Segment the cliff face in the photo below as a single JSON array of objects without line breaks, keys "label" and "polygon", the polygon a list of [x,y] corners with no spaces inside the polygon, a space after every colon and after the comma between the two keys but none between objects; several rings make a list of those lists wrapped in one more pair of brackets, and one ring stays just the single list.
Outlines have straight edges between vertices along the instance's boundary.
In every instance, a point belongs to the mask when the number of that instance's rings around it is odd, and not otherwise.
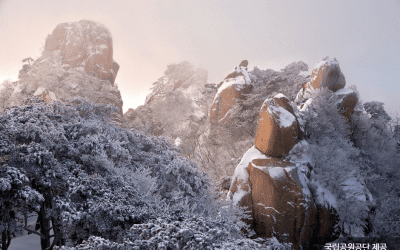
[{"label": "cliff face", "polygon": [[60,53],[63,65],[69,65],[71,68],[84,67],[87,73],[100,77],[101,79],[108,80],[113,84],[119,69],[119,65],[113,60],[113,46],[111,33],[106,27],[101,24],[87,20],[82,20],[78,22],[65,23],[59,24],[47,38],[45,44],[45,51]]},{"label": "cliff face", "polygon": [[91,101],[97,103],[112,104],[117,107],[117,111],[113,117],[116,122],[122,123],[122,110],[123,102],[118,88],[113,84],[120,66],[113,59],[113,50],[111,34],[107,28],[100,24],[92,21],[84,20],[77,22],[59,24],[47,38],[42,56],[33,62],[29,70],[23,74],[17,83],[11,98],[11,105],[22,105],[22,100],[29,96],[39,96],[48,101],[60,100],[63,98],[67,99],[78,96],[86,98]]}]

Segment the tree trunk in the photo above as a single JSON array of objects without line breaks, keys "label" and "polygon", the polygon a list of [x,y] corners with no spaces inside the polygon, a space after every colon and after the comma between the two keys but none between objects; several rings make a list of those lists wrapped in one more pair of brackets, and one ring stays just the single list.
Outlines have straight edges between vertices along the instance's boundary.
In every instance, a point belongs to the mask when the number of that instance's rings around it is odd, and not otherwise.
[{"label": "tree trunk", "polygon": [[2,232],[2,250],[7,250],[11,242],[11,234],[6,230]]},{"label": "tree trunk", "polygon": [[44,240],[42,237],[41,240],[41,246],[42,250],[45,250],[51,246],[50,243],[50,220],[46,215],[45,201],[41,204],[41,207],[38,216],[38,220],[40,224],[40,233],[44,236]]},{"label": "tree trunk", "polygon": [[60,246],[65,245],[65,241],[60,228],[61,228],[61,223],[59,219],[55,218],[52,219],[52,224],[54,235],[53,246]]}]

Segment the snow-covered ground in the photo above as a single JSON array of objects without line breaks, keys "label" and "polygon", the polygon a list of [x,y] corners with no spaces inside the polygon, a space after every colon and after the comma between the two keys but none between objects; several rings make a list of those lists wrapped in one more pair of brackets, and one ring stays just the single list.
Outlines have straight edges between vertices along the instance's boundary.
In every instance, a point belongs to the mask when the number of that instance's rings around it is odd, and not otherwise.
[{"label": "snow-covered ground", "polygon": [[8,250],[41,250],[40,242],[40,238],[39,236],[34,234],[29,234],[31,235],[26,235],[21,237],[13,238],[9,247]]}]

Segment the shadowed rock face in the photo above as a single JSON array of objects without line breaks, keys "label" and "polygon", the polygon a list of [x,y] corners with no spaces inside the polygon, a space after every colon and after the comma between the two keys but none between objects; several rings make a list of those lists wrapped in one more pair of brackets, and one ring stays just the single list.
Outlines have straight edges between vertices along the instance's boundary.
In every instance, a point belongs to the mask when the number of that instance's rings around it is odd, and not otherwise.
[{"label": "shadowed rock face", "polygon": [[341,111],[341,113],[349,122],[351,117],[353,113],[355,108],[358,101],[358,98],[357,93],[349,89],[341,89],[344,91],[338,90],[340,91],[335,92],[335,94],[342,98],[338,105]]},{"label": "shadowed rock face", "polygon": [[339,217],[337,213],[336,209],[330,206],[317,206],[317,219],[312,241],[317,244],[323,245],[327,242],[335,241],[340,235],[340,230],[338,225],[339,221]]},{"label": "shadowed rock face", "polygon": [[251,212],[251,218],[245,221],[258,236],[269,238],[273,236],[277,237],[281,241],[290,241],[293,245],[294,249],[300,249],[300,246],[307,249],[311,241],[316,222],[317,211],[309,189],[307,185],[307,177],[296,165],[280,158],[270,157],[264,155],[254,147],[253,147],[244,154],[241,162],[236,169],[229,196],[238,206],[247,207],[246,210]]},{"label": "shadowed rock face", "polygon": [[87,20],[82,20],[78,22],[65,23],[59,24],[47,38],[45,44],[45,50],[50,52],[60,50],[62,58],[62,63],[68,65],[73,68],[80,67],[84,67],[86,72],[93,75],[114,83],[119,67],[117,63],[113,61],[113,47],[111,34],[105,26],[95,22]]},{"label": "shadowed rock face", "polygon": [[308,246],[312,236],[316,215],[316,208],[310,195],[303,191],[304,188],[308,190],[308,187],[302,185],[300,178],[306,179],[304,175],[298,172],[297,168],[279,158],[273,158],[257,162],[259,165],[255,164],[254,160],[249,165],[249,179],[253,188],[252,193],[254,212],[255,230],[260,236],[267,237],[272,237],[274,233],[281,240],[287,240],[292,243],[295,249],[299,249],[299,246]]},{"label": "shadowed rock face", "polygon": [[345,78],[340,69],[339,64],[335,58],[333,60],[331,58],[325,61],[322,61],[313,69],[310,82],[311,86],[315,89],[325,87],[334,92],[340,89],[345,87],[346,83]]},{"label": "shadowed rock face", "polygon": [[347,88],[344,88],[346,84],[345,78],[343,74],[340,69],[338,61],[334,58],[327,58],[329,59],[320,62],[316,65],[312,72],[311,78],[310,82],[304,84],[298,93],[295,102],[300,103],[305,101],[310,98],[310,95],[313,90],[325,87],[332,91],[342,99],[338,104],[342,114],[349,122],[358,101],[358,97],[355,91]]}]

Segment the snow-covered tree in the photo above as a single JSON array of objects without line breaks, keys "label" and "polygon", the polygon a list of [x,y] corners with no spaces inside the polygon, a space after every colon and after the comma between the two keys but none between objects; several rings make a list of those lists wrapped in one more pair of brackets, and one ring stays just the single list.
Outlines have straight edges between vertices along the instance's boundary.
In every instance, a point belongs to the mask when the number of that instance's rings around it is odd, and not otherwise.
[{"label": "snow-covered tree", "polygon": [[[34,232],[41,236],[42,249],[51,249],[55,246],[67,245],[71,246],[81,243],[93,234],[117,242],[123,242],[126,234],[133,224],[140,224],[156,218],[191,220],[197,216],[202,216],[228,229],[232,233],[241,231],[240,220],[243,210],[233,208],[232,213],[225,217],[218,217],[222,206],[231,206],[217,203],[206,174],[198,170],[196,164],[180,156],[177,148],[171,145],[165,137],[149,137],[136,130],[127,130],[110,124],[111,113],[116,109],[108,105],[99,105],[88,102],[81,98],[77,98],[64,102],[55,102],[48,104],[37,98],[31,98],[25,101],[26,105],[9,107],[0,117],[0,160],[0,168],[7,166],[26,175],[25,182],[38,197],[38,221],[41,230]],[[55,234],[50,235],[51,228]],[[50,238],[54,238],[52,246]]]},{"label": "snow-covered tree", "polygon": [[166,97],[162,100],[160,100],[151,106],[152,111],[154,118],[157,122],[161,123],[163,130],[163,135],[174,138],[180,135],[180,133],[184,126],[181,126],[187,122],[188,117],[192,114],[194,109],[192,105],[192,100],[179,91],[175,91],[166,94]]},{"label": "snow-covered tree", "polygon": [[0,106],[1,110],[4,110],[7,105],[8,107],[10,97],[14,89],[14,86],[11,80],[4,80],[0,87]]},{"label": "snow-covered tree", "polygon": [[352,138],[355,144],[361,151],[359,161],[364,177],[369,182],[369,187],[376,195],[378,205],[375,210],[376,214],[373,221],[374,225],[373,231],[375,235],[386,235],[391,237],[400,235],[400,201],[399,197],[400,193],[399,185],[400,173],[400,155],[397,148],[397,143],[395,139],[388,123],[391,119],[384,109],[383,103],[377,102],[368,102],[363,105],[367,113],[356,114],[352,115],[352,129],[353,133]]},{"label": "snow-covered tree", "polygon": [[[2,237],[1,246],[2,250],[6,250],[11,243],[12,235],[23,229],[31,231],[25,227],[21,227],[17,226],[15,215],[17,211],[25,214],[30,211],[39,211],[40,207],[40,203],[44,201],[43,196],[29,186],[29,180],[27,176],[17,168],[11,167],[6,164],[3,164],[0,169],[0,230]],[[5,158],[0,158],[0,161],[4,162]]]}]

